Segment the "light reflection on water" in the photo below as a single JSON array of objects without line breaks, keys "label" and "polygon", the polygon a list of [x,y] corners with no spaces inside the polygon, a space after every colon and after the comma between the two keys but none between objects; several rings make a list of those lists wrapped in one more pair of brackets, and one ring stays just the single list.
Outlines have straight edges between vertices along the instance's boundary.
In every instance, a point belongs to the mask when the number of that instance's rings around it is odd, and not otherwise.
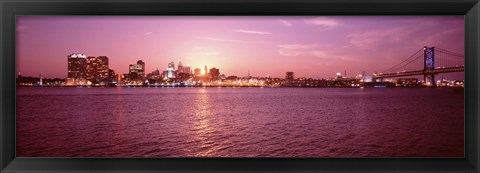
[{"label": "light reflection on water", "polygon": [[210,111],[212,105],[209,100],[209,97],[207,93],[205,87],[198,90],[200,94],[197,94],[196,102],[196,115],[195,113],[196,119],[192,122],[194,123],[193,127],[195,132],[198,132],[192,137],[197,139],[195,140],[200,140],[201,145],[199,147],[205,150],[197,152],[196,156],[202,156],[200,157],[215,155],[215,151],[212,145],[216,143],[210,139],[213,132],[213,128],[210,123],[210,116],[213,116]]},{"label": "light reflection on water", "polygon": [[463,157],[463,93],[450,89],[402,88],[398,89],[310,88],[106,88],[19,88],[17,94],[17,157],[25,156],[112,157],[391,157],[415,156],[428,157]]}]

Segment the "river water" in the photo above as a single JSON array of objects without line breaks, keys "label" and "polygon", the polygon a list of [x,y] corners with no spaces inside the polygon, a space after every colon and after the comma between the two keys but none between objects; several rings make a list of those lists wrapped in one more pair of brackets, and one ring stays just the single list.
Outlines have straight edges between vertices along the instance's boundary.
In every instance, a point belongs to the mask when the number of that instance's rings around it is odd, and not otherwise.
[{"label": "river water", "polygon": [[446,88],[249,88],[17,88],[16,143],[17,157],[464,157],[464,92]]}]

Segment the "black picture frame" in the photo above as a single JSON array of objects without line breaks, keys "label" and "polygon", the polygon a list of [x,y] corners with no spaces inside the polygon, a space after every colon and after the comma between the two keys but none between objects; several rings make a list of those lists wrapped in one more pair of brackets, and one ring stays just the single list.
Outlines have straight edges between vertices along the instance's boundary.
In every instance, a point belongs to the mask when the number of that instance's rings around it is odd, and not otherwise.
[{"label": "black picture frame", "polygon": [[[479,133],[480,122],[478,116],[479,95],[480,39],[480,5],[479,0],[202,0],[82,0],[0,0],[0,54],[0,113],[0,172],[135,172],[479,172],[480,162],[479,158],[480,154]],[[300,159],[274,158],[270,159],[260,158],[155,158],[15,158],[15,18],[19,15],[428,15],[465,15],[465,125],[465,158],[352,158],[348,159],[304,158]]]}]

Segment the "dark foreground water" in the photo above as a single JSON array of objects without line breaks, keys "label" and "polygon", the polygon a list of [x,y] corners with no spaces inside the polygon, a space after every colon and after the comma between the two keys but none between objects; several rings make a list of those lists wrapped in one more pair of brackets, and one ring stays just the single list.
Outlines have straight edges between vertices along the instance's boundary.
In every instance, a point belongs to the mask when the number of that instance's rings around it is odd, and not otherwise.
[{"label": "dark foreground water", "polygon": [[52,157],[225,157],[431,157],[463,157],[464,149],[464,92],[441,88],[386,88],[382,89],[340,88],[17,88],[17,157],[43,156]]}]

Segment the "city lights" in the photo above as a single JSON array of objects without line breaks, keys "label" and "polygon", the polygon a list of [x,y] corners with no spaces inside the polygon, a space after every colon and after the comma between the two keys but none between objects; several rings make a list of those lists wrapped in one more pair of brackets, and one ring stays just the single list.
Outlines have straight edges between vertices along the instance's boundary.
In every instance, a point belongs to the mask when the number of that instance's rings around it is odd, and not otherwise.
[{"label": "city lights", "polygon": [[[440,87],[464,87],[464,81],[442,79],[434,82],[428,82],[420,81],[416,78],[383,78],[380,76],[391,75],[393,73],[375,73],[372,75],[367,75],[361,74],[349,77],[344,74],[337,72],[334,77],[326,79],[315,78],[295,77],[295,73],[291,71],[285,72],[285,78],[273,78],[268,75],[264,77],[252,77],[249,72],[247,76],[241,77],[233,75],[228,76],[221,73],[220,68],[214,67],[208,69],[206,64],[203,68],[197,67],[193,68],[189,65],[184,66],[181,61],[176,65],[173,61],[166,64],[164,70],[157,69],[147,74],[145,68],[147,63],[140,59],[136,63],[128,65],[129,72],[124,74],[116,74],[114,70],[109,68],[109,58],[106,56],[88,56],[83,53],[78,54],[74,53],[67,56],[67,71],[68,77],[64,79],[45,80],[40,75],[39,79],[22,77],[20,74],[16,85],[23,86],[71,86],[128,87],[132,86],[147,87],[153,86],[170,87],[348,87],[352,88],[369,87],[377,88],[392,87],[414,87],[433,86],[433,84]],[[407,73],[403,71],[394,74]]]}]

